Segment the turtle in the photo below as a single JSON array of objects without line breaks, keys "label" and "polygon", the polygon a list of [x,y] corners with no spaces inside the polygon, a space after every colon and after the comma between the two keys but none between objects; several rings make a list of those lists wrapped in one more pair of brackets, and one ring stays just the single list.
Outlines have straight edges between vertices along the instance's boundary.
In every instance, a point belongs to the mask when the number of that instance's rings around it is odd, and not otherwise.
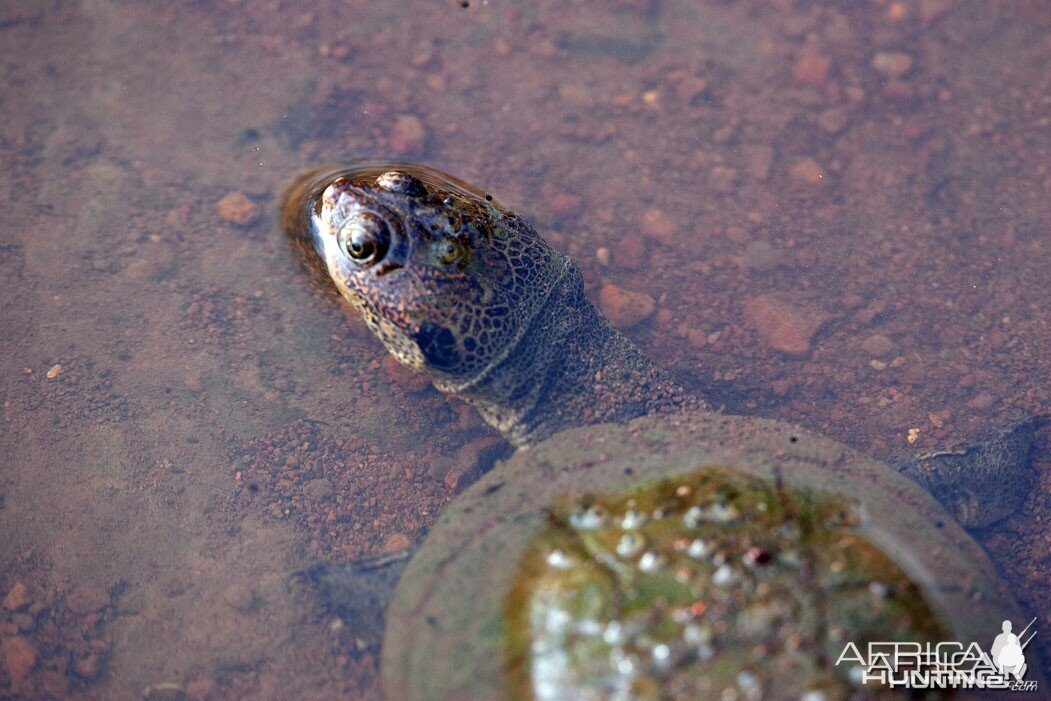
[{"label": "turtle", "polygon": [[965,531],[1000,520],[1016,508],[1031,484],[1029,463],[1035,432],[1047,417],[1021,419],[984,440],[887,463],[788,422],[727,414],[656,366],[587,299],[580,269],[491,193],[432,167],[395,161],[325,165],[300,175],[284,193],[281,224],[312,268],[361,314],[367,326],[397,360],[427,377],[437,389],[470,403],[516,450],[455,499],[417,550],[400,557],[354,563],[315,577],[362,630],[383,610],[382,678],[391,699],[777,699],[897,698],[909,692],[874,682],[865,645],[878,642],[984,641],[1006,619],[1023,620],[1017,604],[978,544]]}]

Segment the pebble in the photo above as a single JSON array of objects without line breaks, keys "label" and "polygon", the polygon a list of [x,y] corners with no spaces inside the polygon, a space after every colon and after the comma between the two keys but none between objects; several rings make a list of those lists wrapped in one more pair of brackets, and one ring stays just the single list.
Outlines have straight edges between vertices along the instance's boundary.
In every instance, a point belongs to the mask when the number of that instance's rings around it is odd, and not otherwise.
[{"label": "pebble", "polygon": [[185,688],[180,684],[172,682],[163,682],[148,686],[144,691],[143,696],[143,701],[186,701],[187,696]]},{"label": "pebble", "polygon": [[794,165],[789,172],[792,178],[799,182],[812,186],[822,185],[824,177],[824,172],[820,165],[812,158],[805,158]]},{"label": "pebble", "polygon": [[833,135],[838,133],[844,129],[848,122],[849,116],[845,110],[838,108],[829,108],[821,113],[817,119],[817,125],[825,132]]},{"label": "pebble", "polygon": [[753,178],[757,181],[761,182],[766,180],[769,176],[775,153],[772,147],[765,145],[746,145],[741,148],[745,171]]},{"label": "pebble", "polygon": [[186,683],[185,690],[188,699],[192,701],[203,701],[212,697],[216,690],[217,685],[213,679],[202,678]]},{"label": "pebble", "polygon": [[36,629],[36,619],[28,613],[20,612],[12,614],[11,618],[12,622],[18,627],[19,631],[26,633],[31,632]]},{"label": "pebble", "polygon": [[552,196],[550,200],[550,208],[553,215],[560,219],[573,219],[580,215],[584,209],[584,199],[578,195],[563,192],[559,192]]},{"label": "pebble", "polygon": [[899,52],[877,52],[873,58],[871,64],[874,69],[886,78],[900,78],[910,71],[913,65],[913,59],[907,54]]},{"label": "pebble", "polygon": [[394,120],[389,136],[391,148],[397,156],[418,156],[422,154],[427,140],[427,132],[421,120],[413,115],[401,115]]},{"label": "pebble", "polygon": [[793,68],[793,77],[796,82],[820,87],[826,83],[831,66],[831,59],[823,55],[816,46],[808,45],[800,54]]},{"label": "pebble", "polygon": [[[448,484],[446,477],[457,471],[462,471],[463,468],[455,464],[455,459],[449,456],[443,455],[438,455],[430,464],[427,469],[428,475],[438,481]],[[451,481],[455,482],[457,478],[453,477]]]},{"label": "pebble", "polygon": [[103,588],[92,586],[81,586],[74,590],[67,598],[66,605],[74,612],[81,615],[85,615],[94,613],[109,605],[110,601],[109,595]]},{"label": "pebble", "polygon": [[3,606],[10,611],[15,611],[29,604],[30,602],[25,584],[19,581],[14,584],[3,599]]},{"label": "pebble", "polygon": [[650,296],[644,293],[627,290],[612,284],[606,284],[601,289],[599,295],[599,306],[601,310],[614,326],[621,329],[629,328],[638,324],[648,318],[655,312],[656,306],[655,300]]},{"label": "pebble", "polygon": [[398,532],[391,535],[386,541],[383,547],[383,553],[393,553],[402,551],[411,547],[412,541],[406,534]]},{"label": "pebble", "polygon": [[194,393],[200,393],[204,388],[203,378],[195,372],[185,377],[184,382],[186,389]]},{"label": "pebble", "polygon": [[728,194],[734,191],[738,178],[738,174],[735,169],[722,166],[714,166],[709,173],[708,184],[711,191],[718,194]]},{"label": "pebble", "polygon": [[304,497],[313,502],[320,502],[330,497],[335,491],[333,484],[327,478],[318,478],[307,481],[302,485],[301,490]]},{"label": "pebble", "polygon": [[766,241],[757,240],[749,242],[745,247],[744,256],[744,262],[750,268],[756,270],[770,270],[779,266],[782,262],[782,256],[778,249]]},{"label": "pebble", "polygon": [[892,339],[882,334],[874,334],[865,339],[860,346],[861,350],[870,356],[876,358],[884,358],[893,354],[895,350],[895,345]]},{"label": "pebble", "polygon": [[37,661],[37,654],[35,649],[29,641],[20,636],[14,636],[4,639],[0,644],[4,665],[12,682],[17,684],[23,681],[34,667]]},{"label": "pebble", "polygon": [[234,584],[227,587],[222,593],[222,600],[233,609],[242,612],[247,612],[251,610],[255,603],[255,596],[249,588],[239,584]]},{"label": "pebble", "polygon": [[62,364],[56,363],[46,372],[46,379],[53,379],[58,376],[62,372],[63,368]]},{"label": "pebble", "polygon": [[789,295],[774,293],[757,296],[744,305],[744,320],[755,328],[761,340],[765,345],[788,355],[803,356],[809,353],[813,337],[832,317],[827,313],[804,302],[793,300]]},{"label": "pebble", "polygon": [[889,79],[883,86],[880,92],[881,95],[889,100],[903,103],[911,101],[915,96],[915,90],[911,85],[904,81],[897,79]]},{"label": "pebble", "polygon": [[92,653],[77,661],[74,666],[74,672],[79,676],[86,679],[93,679],[97,677],[101,671],[101,658],[96,654]]},{"label": "pebble", "polygon": [[967,403],[968,408],[978,410],[988,410],[994,406],[996,400],[989,392],[981,392],[970,400]]},{"label": "pebble", "polygon": [[234,191],[227,194],[216,203],[217,210],[220,218],[224,221],[243,227],[248,227],[258,219],[261,213],[261,208],[241,192]]},{"label": "pebble", "polygon": [[641,268],[646,262],[646,243],[643,237],[635,233],[627,233],[619,238],[612,249],[612,264],[620,269],[635,270]]},{"label": "pebble", "polygon": [[677,228],[674,222],[663,211],[656,209],[650,209],[643,213],[641,221],[641,228],[642,234],[662,244],[669,245],[673,239]]},{"label": "pebble", "polygon": [[158,280],[173,269],[176,261],[175,253],[171,246],[148,242],[141,251],[137,252],[136,256],[124,269],[124,275],[129,279],[140,282],[145,281]]},{"label": "pebble", "polygon": [[450,489],[459,490],[464,488],[478,477],[484,469],[490,468],[506,446],[502,438],[494,436],[487,436],[466,443],[457,450],[453,467],[444,475],[443,480]]},{"label": "pebble", "polygon": [[412,370],[399,362],[395,357],[387,355],[381,362],[381,367],[384,375],[388,381],[406,391],[413,393],[423,391],[430,387],[430,381],[423,375]]}]

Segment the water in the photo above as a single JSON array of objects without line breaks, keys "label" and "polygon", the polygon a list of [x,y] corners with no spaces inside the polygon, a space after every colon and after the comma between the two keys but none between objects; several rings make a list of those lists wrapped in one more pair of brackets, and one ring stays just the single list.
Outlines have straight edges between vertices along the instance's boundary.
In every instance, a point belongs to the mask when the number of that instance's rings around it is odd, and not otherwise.
[{"label": "water", "polygon": [[[370,157],[421,160],[474,181],[529,218],[583,266],[594,299],[608,284],[653,298],[654,313],[627,332],[659,361],[737,411],[792,420],[880,456],[942,446],[1049,407],[1049,117],[1051,25],[1042,3],[878,2],[854,5],[793,2],[504,2],[350,3],[144,2],[40,2],[1,6],[0,293],[2,300],[0,519],[0,595],[16,595],[0,614],[4,653],[0,698],[158,699],[181,690],[190,698],[379,698],[375,651],[358,647],[353,626],[337,627],[292,574],[314,562],[392,551],[421,538],[446,503],[501,446],[469,410],[445,400],[394,365],[343,308],[313,289],[275,224],[281,186],[301,169],[325,161]],[[1020,514],[979,536],[1042,628],[1050,630],[1047,439],[1037,488]]]}]

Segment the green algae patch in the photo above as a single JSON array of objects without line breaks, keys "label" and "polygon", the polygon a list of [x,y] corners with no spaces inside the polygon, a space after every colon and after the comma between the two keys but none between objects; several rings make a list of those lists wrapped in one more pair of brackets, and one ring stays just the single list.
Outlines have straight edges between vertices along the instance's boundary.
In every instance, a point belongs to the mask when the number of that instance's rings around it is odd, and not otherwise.
[{"label": "green algae patch", "polygon": [[594,494],[559,501],[526,547],[504,604],[507,627],[507,669],[511,698],[544,701],[567,698],[690,699],[716,697],[731,688],[745,697],[769,698],[771,691],[799,698],[840,698],[854,692],[849,667],[829,668],[826,646],[831,631],[851,631],[851,639],[862,645],[871,640],[938,641],[948,634],[914,582],[881,550],[855,533],[858,522],[853,501],[751,478],[727,468],[716,467],[618,495]]}]

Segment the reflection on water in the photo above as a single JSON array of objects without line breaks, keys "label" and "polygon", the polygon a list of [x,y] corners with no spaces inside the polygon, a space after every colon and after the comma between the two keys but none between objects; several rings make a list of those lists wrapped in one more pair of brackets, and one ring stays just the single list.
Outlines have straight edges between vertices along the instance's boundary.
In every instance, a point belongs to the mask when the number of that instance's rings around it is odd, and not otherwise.
[{"label": "reflection on water", "polygon": [[[424,160],[489,188],[581,263],[594,299],[631,300],[621,324],[652,355],[735,410],[793,420],[881,456],[947,444],[1049,406],[1048,328],[1048,17],[1039,4],[950,3],[922,0],[849,5],[784,1],[519,2],[419,3],[321,2],[308,8],[221,1],[185,5],[85,0],[0,8],[4,119],[0,127],[0,294],[3,298],[0,451],[0,698],[287,698],[379,698],[375,653],[348,622],[336,626],[291,574],[313,563],[397,550],[421,538],[444,506],[502,446],[470,410],[447,401],[394,364],[328,294],[314,291],[276,226],[276,199],[285,181],[308,164],[361,157]],[[1032,614],[1051,611],[1046,535],[1047,452],[1038,488],[1021,514],[979,535]]]}]

